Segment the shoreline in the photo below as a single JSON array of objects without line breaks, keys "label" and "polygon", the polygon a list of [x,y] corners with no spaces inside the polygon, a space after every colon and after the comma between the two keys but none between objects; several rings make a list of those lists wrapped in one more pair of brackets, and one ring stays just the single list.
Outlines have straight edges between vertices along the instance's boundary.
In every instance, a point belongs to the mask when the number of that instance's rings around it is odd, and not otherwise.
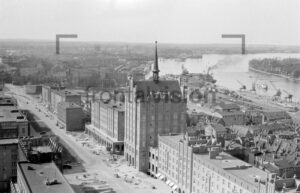
[{"label": "shoreline", "polygon": [[250,72],[251,71],[252,71],[265,74],[276,76],[290,80],[295,81],[300,81],[300,78],[295,78],[289,77],[279,74],[277,74],[273,73],[260,70],[254,68],[249,66],[248,68]]}]

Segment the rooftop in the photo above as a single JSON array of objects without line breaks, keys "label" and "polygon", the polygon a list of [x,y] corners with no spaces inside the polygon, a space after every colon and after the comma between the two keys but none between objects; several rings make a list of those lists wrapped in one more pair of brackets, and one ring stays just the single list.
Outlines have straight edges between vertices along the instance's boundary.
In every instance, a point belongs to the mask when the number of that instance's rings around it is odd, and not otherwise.
[{"label": "rooftop", "polygon": [[241,115],[245,114],[241,111],[237,110],[238,111],[216,111],[215,113],[219,114],[220,116],[235,115]]},{"label": "rooftop", "polygon": [[61,96],[81,96],[79,94],[71,90],[63,89],[65,90],[53,90],[53,92]]},{"label": "rooftop", "polygon": [[[36,164],[25,162],[19,162],[18,165],[22,174],[23,174],[25,180],[27,185],[30,188],[31,192],[46,193],[74,193],[73,189],[71,187],[53,162],[50,163]],[[50,182],[56,179],[58,183],[56,184],[50,185],[46,185],[47,178]]]},{"label": "rooftop", "polygon": [[218,104],[217,103],[216,107],[220,106],[219,107],[223,109],[221,110],[227,110],[240,109],[240,106],[235,103],[226,103],[222,102]]},{"label": "rooftop", "polygon": [[202,161],[206,164],[211,166],[216,169],[220,169],[222,171],[226,174],[229,174],[251,185],[251,187],[257,187],[259,183],[255,182],[255,178],[260,178],[262,181],[267,179],[268,175],[268,173],[255,167],[251,166],[251,165],[232,156],[226,153],[223,152],[218,155],[222,157],[222,159],[210,159],[210,158],[208,153],[204,154],[194,154],[194,155],[196,159],[200,159]]},{"label": "rooftop", "polygon": [[57,103],[60,104],[58,105],[64,108],[65,109],[66,109],[69,108],[67,109],[73,108],[73,109],[77,108],[81,108],[78,104],[70,102],[66,102],[62,101],[62,102]]},{"label": "rooftop", "polygon": [[173,148],[178,149],[179,143],[180,140],[183,139],[183,135],[181,134],[169,134],[167,135],[160,135],[159,137],[159,141],[169,145],[169,146]]},{"label": "rooftop", "polygon": [[291,119],[291,116],[285,111],[264,111],[263,114],[265,116],[270,120],[276,120],[287,119]]},{"label": "rooftop", "polygon": [[178,81],[170,80],[161,80],[157,83],[156,83],[152,80],[144,80],[142,81],[137,81],[135,82],[136,88],[137,91],[142,92],[143,92],[144,96],[146,96],[148,92],[153,91],[158,92],[162,91],[166,91],[166,90],[172,93],[173,91],[182,93]]},{"label": "rooftop", "polygon": [[1,139],[0,141],[0,145],[7,145],[14,144],[18,144],[18,140],[16,139]]},{"label": "rooftop", "polygon": [[0,107],[0,122],[11,122],[15,121],[16,122],[20,122],[27,121],[26,117],[15,107]]},{"label": "rooftop", "polygon": [[102,100],[97,100],[96,102],[106,106],[109,108],[114,108],[116,110],[121,111],[125,111],[124,103],[120,102],[106,102]]},{"label": "rooftop", "polygon": [[0,96],[0,106],[15,106],[17,103],[16,99],[12,97],[8,96]]}]

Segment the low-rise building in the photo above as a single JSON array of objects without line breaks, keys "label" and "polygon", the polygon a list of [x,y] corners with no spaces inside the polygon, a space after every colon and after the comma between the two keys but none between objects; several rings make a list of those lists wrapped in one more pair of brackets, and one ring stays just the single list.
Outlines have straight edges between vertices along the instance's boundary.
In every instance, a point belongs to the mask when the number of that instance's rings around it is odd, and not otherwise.
[{"label": "low-rise building", "polygon": [[240,111],[241,107],[240,109],[240,106],[234,103],[228,103],[220,102],[222,103],[218,103],[215,107],[215,110],[222,111],[230,112],[235,111]]},{"label": "low-rise building", "polygon": [[17,165],[17,184],[11,185],[12,192],[33,193],[73,193],[75,192],[57,167],[53,162],[47,163],[43,163],[39,164],[27,162],[19,162]]},{"label": "low-rise building", "polygon": [[78,105],[74,103],[70,102],[62,102],[58,103],[57,115],[58,117],[58,124],[63,127],[66,131],[75,131],[84,130],[84,114],[82,108]]},{"label": "low-rise building", "polygon": [[223,125],[219,124],[210,124],[205,127],[205,135],[208,136],[212,136],[216,138],[224,137],[223,138],[226,136],[227,132],[226,128]]},{"label": "low-rise building", "polygon": [[299,167],[291,163],[290,164],[288,160],[275,160],[277,161],[267,163],[263,165],[263,168],[270,173],[276,173],[277,175],[278,176],[284,178],[291,178],[295,175],[296,167]]},{"label": "low-rise building", "polygon": [[0,188],[0,192],[7,192],[9,191],[10,183],[11,178],[15,178],[17,175],[17,167],[16,165],[18,161],[18,140],[16,139],[1,139],[0,142]]},{"label": "low-rise building", "polygon": [[125,122],[124,118],[125,118],[124,103],[116,103],[104,102],[100,100],[92,102],[91,120],[91,124],[85,126],[86,132],[100,143],[108,147],[107,148],[116,153],[124,153],[124,126]]},{"label": "low-rise building", "polygon": [[241,111],[218,111],[214,113],[216,117],[217,117],[221,118],[224,122],[224,126],[242,125],[244,125],[246,122],[245,114]]},{"label": "low-rise building", "polygon": [[273,111],[266,111],[262,112],[263,119],[262,122],[264,124],[268,123],[272,123],[277,122],[277,123],[284,122],[288,122],[290,121],[291,123],[292,119],[291,116],[285,111],[280,111],[277,110]]}]

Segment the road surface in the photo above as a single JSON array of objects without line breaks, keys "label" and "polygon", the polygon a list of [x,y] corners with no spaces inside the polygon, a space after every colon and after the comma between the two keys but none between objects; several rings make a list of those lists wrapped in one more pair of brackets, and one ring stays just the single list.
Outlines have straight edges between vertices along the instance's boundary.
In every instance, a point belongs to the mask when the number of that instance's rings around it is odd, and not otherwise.
[{"label": "road surface", "polygon": [[[105,180],[114,191],[122,193],[140,193],[138,192],[153,193],[151,192],[162,193],[171,192],[171,188],[162,182],[149,177],[148,181],[155,185],[156,189],[152,189],[152,185],[145,189],[141,189],[133,186],[125,182],[124,179],[115,177],[115,171],[111,168],[107,166],[107,162],[106,164],[99,155],[96,155],[89,151],[79,142],[69,135],[62,129],[56,126],[57,120],[55,114],[51,120],[50,116],[45,116],[51,112],[46,112],[46,109],[33,98],[25,94],[23,88],[17,87],[10,84],[8,87],[12,93],[12,95],[16,97],[20,108],[28,110],[44,122],[46,126],[65,143],[77,156],[82,162],[87,174],[96,174],[100,180]],[[78,178],[79,174],[75,173],[76,174],[69,174],[65,175],[66,179],[72,182],[74,179]],[[41,109],[41,112],[37,109]],[[35,107],[38,105],[38,108]]]}]

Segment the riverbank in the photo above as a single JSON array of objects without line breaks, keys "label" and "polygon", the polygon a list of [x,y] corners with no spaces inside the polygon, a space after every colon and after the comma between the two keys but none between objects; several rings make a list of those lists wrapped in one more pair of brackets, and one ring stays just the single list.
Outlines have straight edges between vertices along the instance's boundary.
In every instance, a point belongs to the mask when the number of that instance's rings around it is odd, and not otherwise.
[{"label": "riverbank", "polygon": [[273,73],[264,71],[263,70],[259,70],[249,66],[249,71],[252,71],[265,74],[270,75],[277,76],[283,78],[287,78],[285,79],[296,81],[300,81],[300,78],[296,78],[290,77],[280,74]]}]

